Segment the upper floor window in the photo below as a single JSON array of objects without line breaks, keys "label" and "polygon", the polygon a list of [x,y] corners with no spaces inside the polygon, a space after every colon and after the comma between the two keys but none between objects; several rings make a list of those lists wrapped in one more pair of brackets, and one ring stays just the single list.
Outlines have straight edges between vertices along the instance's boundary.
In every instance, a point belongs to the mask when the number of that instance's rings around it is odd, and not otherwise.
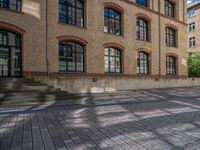
[{"label": "upper floor window", "polygon": [[190,11],[189,9],[188,16],[189,18],[194,17],[196,13],[197,12],[193,9],[191,9]]},{"label": "upper floor window", "polygon": [[169,0],[165,0],[165,15],[175,18],[175,4],[174,4]]},{"label": "upper floor window", "polygon": [[59,0],[59,20],[60,22],[70,24],[79,26],[83,27],[84,25],[84,4],[83,0]]},{"label": "upper floor window", "polygon": [[137,39],[145,41],[148,41],[149,39],[148,22],[146,20],[139,18],[137,18]]},{"label": "upper floor window", "polygon": [[69,41],[62,41],[64,42],[60,42],[59,47],[59,70],[63,72],[83,72],[84,70],[84,46],[78,43]]},{"label": "upper floor window", "polygon": [[166,30],[166,44],[167,46],[176,47],[176,30],[175,30],[171,28],[167,27]]},{"label": "upper floor window", "polygon": [[109,33],[110,33],[117,35],[121,35],[121,13],[120,13],[113,9],[109,8],[105,8],[104,11],[104,32]]},{"label": "upper floor window", "polygon": [[143,52],[138,52],[137,55],[137,74],[149,74],[150,72],[150,55]]},{"label": "upper floor window", "polygon": [[23,0],[0,0],[0,6],[1,8],[5,8],[17,11],[21,11],[22,1]]},{"label": "upper floor window", "polygon": [[189,31],[194,31],[195,29],[195,22],[193,22],[189,24]]},{"label": "upper floor window", "polygon": [[105,65],[104,69],[106,73],[121,73],[121,51],[117,49],[113,48],[105,48],[104,51],[104,65]]},{"label": "upper floor window", "polygon": [[146,7],[148,7],[148,0],[136,0],[136,3]]},{"label": "upper floor window", "polygon": [[190,39],[189,37],[189,46],[190,48],[194,48],[196,44],[195,37],[191,37]]},{"label": "upper floor window", "polygon": [[176,58],[171,56],[167,56],[166,61],[166,74],[169,75],[176,75],[177,73],[177,59]]}]

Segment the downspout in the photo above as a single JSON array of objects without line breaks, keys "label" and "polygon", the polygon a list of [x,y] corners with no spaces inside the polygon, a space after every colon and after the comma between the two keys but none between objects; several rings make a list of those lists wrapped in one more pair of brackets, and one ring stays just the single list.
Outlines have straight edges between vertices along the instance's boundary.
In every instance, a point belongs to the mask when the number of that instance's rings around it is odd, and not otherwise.
[{"label": "downspout", "polygon": [[158,8],[159,18],[158,22],[159,26],[159,41],[158,39],[159,43],[159,77],[161,77],[161,11],[160,4],[161,4],[160,0],[158,0]]},{"label": "downspout", "polygon": [[46,75],[48,78],[49,74],[49,66],[48,53],[48,0],[46,0]]}]

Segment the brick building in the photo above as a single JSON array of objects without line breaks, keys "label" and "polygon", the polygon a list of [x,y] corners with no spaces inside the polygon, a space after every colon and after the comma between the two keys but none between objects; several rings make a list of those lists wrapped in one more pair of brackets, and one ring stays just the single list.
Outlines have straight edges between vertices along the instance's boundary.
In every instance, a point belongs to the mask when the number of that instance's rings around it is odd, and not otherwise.
[{"label": "brick building", "polygon": [[187,0],[11,0],[0,0],[0,76],[6,77],[27,76],[43,76],[47,75],[51,76],[70,77],[78,76],[83,77],[109,77],[113,78],[118,77],[128,77],[132,78],[141,77],[187,77],[187,15]]},{"label": "brick building", "polygon": [[198,0],[193,0],[190,4],[189,2],[188,9],[188,41],[189,53],[196,52],[200,52],[200,37],[199,33],[200,29],[200,1]]}]

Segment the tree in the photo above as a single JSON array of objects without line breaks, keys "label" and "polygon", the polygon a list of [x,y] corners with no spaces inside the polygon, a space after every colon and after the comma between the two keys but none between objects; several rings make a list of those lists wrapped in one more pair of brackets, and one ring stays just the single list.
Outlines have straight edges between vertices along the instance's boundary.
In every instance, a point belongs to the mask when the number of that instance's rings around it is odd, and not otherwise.
[{"label": "tree", "polygon": [[194,52],[196,53],[192,53],[189,57],[188,66],[189,76],[192,77],[200,77],[200,53],[198,52]]}]

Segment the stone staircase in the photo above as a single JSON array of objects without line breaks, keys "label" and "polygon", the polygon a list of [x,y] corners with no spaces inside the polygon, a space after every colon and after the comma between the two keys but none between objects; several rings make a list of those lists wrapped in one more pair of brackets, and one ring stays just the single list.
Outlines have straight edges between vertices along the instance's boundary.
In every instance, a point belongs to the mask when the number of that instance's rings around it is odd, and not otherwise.
[{"label": "stone staircase", "polygon": [[10,105],[18,105],[37,104],[42,104],[47,102],[51,102],[55,103],[62,102],[68,104],[70,104],[79,103],[81,99],[81,95],[77,94],[76,95],[70,94],[69,93],[65,91],[61,91],[60,89],[56,89],[52,87],[48,86],[37,81],[31,80],[33,79],[15,78],[0,78],[0,108],[1,106]]}]

